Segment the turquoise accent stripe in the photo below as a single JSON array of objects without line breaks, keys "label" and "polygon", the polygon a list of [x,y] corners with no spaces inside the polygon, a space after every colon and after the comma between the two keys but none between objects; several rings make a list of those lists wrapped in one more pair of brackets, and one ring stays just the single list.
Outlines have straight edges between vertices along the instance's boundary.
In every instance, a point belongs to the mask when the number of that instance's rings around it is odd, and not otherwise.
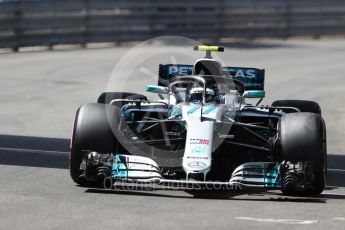
[{"label": "turquoise accent stripe", "polygon": [[281,186],[279,178],[266,178],[269,177],[277,177],[278,173],[279,163],[277,162],[271,170],[266,172],[265,181],[265,187],[280,188]]},{"label": "turquoise accent stripe", "polygon": [[273,173],[268,173],[266,174],[267,178],[268,176],[275,177],[277,176],[277,173],[275,172]]},{"label": "turquoise accent stripe", "polygon": [[191,114],[198,110],[201,106],[202,105],[199,105],[197,106],[192,109],[188,111],[188,114]]},{"label": "turquoise accent stripe", "polygon": [[218,106],[214,105],[212,106],[205,111],[204,110],[203,114],[207,114],[214,110],[214,109]]},{"label": "turquoise accent stripe", "polygon": [[112,174],[113,176],[122,177],[128,177],[128,172],[126,171],[113,171]]},{"label": "turquoise accent stripe", "polygon": [[117,171],[120,170],[126,170],[127,168],[125,164],[121,162],[120,157],[121,154],[117,154],[114,156],[115,160],[115,161],[112,166],[112,174],[113,176],[126,177],[128,176],[127,171]]},{"label": "turquoise accent stripe", "polygon": [[170,115],[170,116],[174,117],[181,116],[182,113],[180,108],[176,106],[174,106]]}]

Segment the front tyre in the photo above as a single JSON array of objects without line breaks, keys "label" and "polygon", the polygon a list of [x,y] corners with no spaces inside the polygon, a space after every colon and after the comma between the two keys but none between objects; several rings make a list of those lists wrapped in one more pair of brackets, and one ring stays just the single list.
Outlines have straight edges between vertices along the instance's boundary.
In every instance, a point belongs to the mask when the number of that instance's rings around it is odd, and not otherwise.
[{"label": "front tyre", "polygon": [[82,173],[80,169],[80,165],[85,154],[89,151],[94,151],[102,153],[106,153],[115,152],[118,147],[118,142],[113,133],[116,129],[119,115],[119,109],[113,106],[102,104],[84,104],[77,111],[74,124],[70,147],[70,175],[74,182],[82,186],[91,185],[84,178],[80,177]]},{"label": "front tyre", "polygon": [[280,151],[282,160],[294,162],[311,162],[313,166],[313,180],[310,186],[306,188],[302,195],[315,195],[319,194],[324,190],[326,183],[327,159],[326,136],[326,130],[324,121],[319,114],[312,113],[290,113],[282,116],[278,126],[280,143]]}]

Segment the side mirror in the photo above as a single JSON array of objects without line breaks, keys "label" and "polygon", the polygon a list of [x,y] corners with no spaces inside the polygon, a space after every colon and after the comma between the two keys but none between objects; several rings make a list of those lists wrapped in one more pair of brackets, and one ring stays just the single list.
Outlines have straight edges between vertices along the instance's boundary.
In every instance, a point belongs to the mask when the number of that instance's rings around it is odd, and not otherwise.
[{"label": "side mirror", "polygon": [[265,91],[261,90],[248,90],[250,91],[246,91],[243,93],[243,97],[248,98],[264,98],[265,96]]},{"label": "side mirror", "polygon": [[145,90],[152,93],[163,94],[168,94],[169,92],[168,87],[159,86],[155,85],[146,85]]}]

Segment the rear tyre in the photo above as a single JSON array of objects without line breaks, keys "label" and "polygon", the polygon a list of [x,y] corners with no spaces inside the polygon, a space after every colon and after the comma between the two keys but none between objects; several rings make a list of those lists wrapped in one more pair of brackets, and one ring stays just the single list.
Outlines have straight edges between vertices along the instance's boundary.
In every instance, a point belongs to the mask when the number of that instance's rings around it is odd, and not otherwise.
[{"label": "rear tyre", "polygon": [[97,103],[104,104],[109,104],[112,100],[117,99],[122,99],[141,100],[147,100],[146,96],[140,94],[125,92],[103,92],[99,97],[97,101]]},{"label": "rear tyre", "polygon": [[306,112],[315,113],[321,115],[321,108],[319,104],[313,101],[299,100],[277,100],[272,103],[272,107],[294,107],[298,109],[302,112]]},{"label": "rear tyre", "polygon": [[[319,194],[324,190],[326,183],[327,160],[326,137],[326,131],[325,124],[320,115],[313,113],[291,113],[289,114],[283,114],[279,123],[279,132],[281,155],[282,160],[289,161],[302,161],[300,162],[308,161],[313,163],[313,182],[309,188],[302,192],[302,195],[315,195]],[[282,191],[286,193],[288,191]]]},{"label": "rear tyre", "polygon": [[96,151],[102,153],[106,153],[115,152],[119,146],[119,144],[114,135],[116,130],[120,114],[119,109],[113,106],[100,104],[84,104],[77,111],[74,124],[70,147],[70,175],[74,182],[82,186],[93,185],[84,179],[85,178],[80,177],[82,173],[80,169],[80,165],[85,154],[89,151]]}]

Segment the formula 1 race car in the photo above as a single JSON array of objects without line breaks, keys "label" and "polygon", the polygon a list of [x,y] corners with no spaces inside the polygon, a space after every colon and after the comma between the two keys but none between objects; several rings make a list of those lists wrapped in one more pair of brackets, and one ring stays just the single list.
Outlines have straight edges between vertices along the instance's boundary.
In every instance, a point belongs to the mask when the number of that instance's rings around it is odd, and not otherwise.
[{"label": "formula 1 race car", "polygon": [[[143,95],[125,92],[106,92],[100,95],[97,103],[81,105],[76,114],[70,150],[70,173],[73,180],[78,184],[85,186],[93,184],[113,185],[117,183],[158,185],[165,188],[196,189],[211,189],[218,188],[233,189],[260,188],[269,190],[278,189],[287,194],[314,195],[320,194],[325,189],[327,166],[326,130],[320,107],[316,102],[300,100],[277,100],[270,106],[259,106],[265,96],[264,85],[265,73],[263,69],[238,67],[225,67],[211,56],[212,51],[224,51],[224,47],[212,46],[195,46],[193,50],[206,51],[206,57],[198,60],[194,65],[167,64],[159,66],[158,85],[146,85],[146,91],[157,94],[160,99],[156,101],[150,101]],[[247,98],[251,98],[258,101],[255,105],[249,104]]]}]

